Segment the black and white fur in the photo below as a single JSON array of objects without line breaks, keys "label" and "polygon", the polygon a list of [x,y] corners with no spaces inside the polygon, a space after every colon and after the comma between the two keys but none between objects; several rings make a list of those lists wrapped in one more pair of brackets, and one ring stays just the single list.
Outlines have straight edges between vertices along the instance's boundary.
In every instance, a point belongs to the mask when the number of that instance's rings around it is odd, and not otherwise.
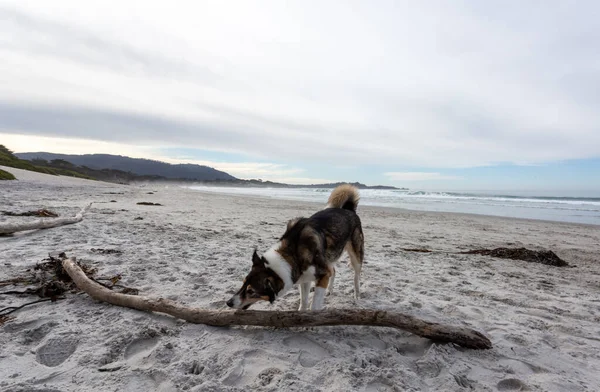
[{"label": "black and white fur", "polygon": [[307,310],[309,306],[309,295],[311,284],[315,282],[315,289],[311,306],[311,310],[319,310],[323,308],[326,291],[332,292],[335,275],[335,265],[345,250],[349,255],[354,272],[354,296],[358,301],[360,289],[360,277],[364,256],[364,238],[359,217],[356,213],[359,197],[358,190],[350,185],[341,185],[335,189],[330,196],[326,208],[307,218],[296,218],[288,222],[287,229],[278,242],[260,257],[255,250],[252,259],[252,268],[238,291],[227,303],[229,307],[246,309],[256,302],[263,300],[271,302],[284,295],[295,285],[299,285],[301,297],[299,310]]}]

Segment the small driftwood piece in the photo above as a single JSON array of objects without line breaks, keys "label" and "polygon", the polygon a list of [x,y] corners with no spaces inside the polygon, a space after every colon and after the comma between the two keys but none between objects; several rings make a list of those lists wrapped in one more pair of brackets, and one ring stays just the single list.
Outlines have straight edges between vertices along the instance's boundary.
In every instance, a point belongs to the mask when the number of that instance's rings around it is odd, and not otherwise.
[{"label": "small driftwood piece", "polygon": [[10,234],[23,231],[51,228],[80,222],[83,218],[84,213],[88,210],[91,205],[91,203],[82,208],[80,212],[73,217],[67,217],[47,219],[41,219],[35,222],[17,223],[4,222],[0,224],[0,235],[5,234]]},{"label": "small driftwood piece", "polygon": [[24,304],[19,306],[13,306],[0,309],[0,317],[5,317],[10,314],[14,312],[27,306],[33,305],[38,303],[51,301],[54,302],[61,299],[65,299],[65,297],[58,297],[54,298],[48,298],[42,299],[27,303]]},{"label": "small driftwood piece", "polygon": [[64,269],[76,284],[78,288],[97,300],[120,306],[146,311],[161,312],[190,322],[215,326],[244,325],[265,326],[284,328],[293,327],[305,327],[347,325],[365,325],[398,328],[438,342],[454,343],[467,348],[480,349],[488,349],[492,347],[491,341],[481,333],[471,329],[444,325],[422,320],[412,316],[394,312],[379,310],[355,309],[329,309],[317,311],[280,311],[228,310],[216,311],[187,307],[165,299],[153,299],[141,296],[128,295],[114,292],[90,280],[79,267],[73,258],[67,258],[61,262]]},{"label": "small driftwood piece", "polygon": [[433,251],[423,248],[401,248],[401,250],[409,252],[426,253],[430,253]]},{"label": "small driftwood piece", "polygon": [[35,210],[18,213],[16,213],[8,211],[3,211],[2,213],[3,215],[16,217],[21,216],[47,217],[51,217],[55,218],[59,215],[55,213],[46,209],[38,209],[40,210]]}]

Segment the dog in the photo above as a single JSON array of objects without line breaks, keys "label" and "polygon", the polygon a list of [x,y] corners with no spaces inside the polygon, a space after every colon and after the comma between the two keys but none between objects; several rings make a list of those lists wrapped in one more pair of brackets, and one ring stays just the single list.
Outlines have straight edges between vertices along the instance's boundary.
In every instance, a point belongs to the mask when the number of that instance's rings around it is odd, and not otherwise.
[{"label": "dog", "polygon": [[335,265],[345,249],[349,255],[354,274],[354,299],[359,300],[360,275],[364,257],[364,238],[360,220],[356,212],[359,199],[359,193],[356,187],[344,183],[333,190],[324,209],[307,218],[296,218],[289,221],[286,230],[278,242],[260,257],[255,248],[252,258],[252,267],[239,290],[227,303],[229,307],[237,309],[247,309],[253,304],[259,301],[267,301],[271,303],[291,290],[294,285],[299,285],[301,298],[299,310],[307,310],[309,293],[312,282],[316,283],[311,306],[311,310],[319,310],[323,308],[326,289],[331,294],[335,277]]}]

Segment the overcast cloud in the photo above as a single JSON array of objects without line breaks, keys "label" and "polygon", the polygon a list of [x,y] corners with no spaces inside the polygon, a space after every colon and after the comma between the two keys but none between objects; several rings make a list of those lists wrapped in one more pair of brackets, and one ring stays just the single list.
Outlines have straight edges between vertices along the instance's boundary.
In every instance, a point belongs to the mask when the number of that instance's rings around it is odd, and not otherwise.
[{"label": "overcast cloud", "polygon": [[388,179],[452,180],[439,170],[502,164],[532,165],[600,157],[600,23],[600,5],[592,1],[421,1],[230,2],[216,1],[180,2],[131,2],[25,1],[0,1],[0,133],[96,140],[159,149],[182,147],[229,152],[274,162],[261,168],[280,170],[285,177],[313,178],[317,175],[303,172],[300,164],[383,165]]}]

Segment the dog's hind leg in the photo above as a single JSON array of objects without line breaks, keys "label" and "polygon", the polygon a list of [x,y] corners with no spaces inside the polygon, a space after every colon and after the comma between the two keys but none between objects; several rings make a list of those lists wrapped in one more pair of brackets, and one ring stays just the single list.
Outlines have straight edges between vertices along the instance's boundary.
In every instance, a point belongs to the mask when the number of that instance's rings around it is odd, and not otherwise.
[{"label": "dog's hind leg", "polygon": [[350,242],[346,246],[346,251],[348,252],[353,270],[354,270],[354,294],[355,300],[358,300],[360,296],[360,276],[363,262],[364,258],[364,247],[362,230],[356,229],[353,234]]},{"label": "dog's hind leg", "polygon": [[301,298],[300,305],[298,310],[300,311],[307,310],[309,305],[309,295],[311,283],[309,282],[307,283],[301,283],[300,286],[300,294]]},{"label": "dog's hind leg", "polygon": [[331,295],[333,292],[333,287],[335,278],[336,270],[335,272],[335,267],[331,266],[330,268],[331,274],[327,290],[327,295]]},{"label": "dog's hind leg", "polygon": [[358,300],[360,295],[360,276],[362,268],[362,264],[359,260],[357,255],[352,251],[348,251],[350,258],[352,267],[354,271],[354,296],[355,300]]}]

